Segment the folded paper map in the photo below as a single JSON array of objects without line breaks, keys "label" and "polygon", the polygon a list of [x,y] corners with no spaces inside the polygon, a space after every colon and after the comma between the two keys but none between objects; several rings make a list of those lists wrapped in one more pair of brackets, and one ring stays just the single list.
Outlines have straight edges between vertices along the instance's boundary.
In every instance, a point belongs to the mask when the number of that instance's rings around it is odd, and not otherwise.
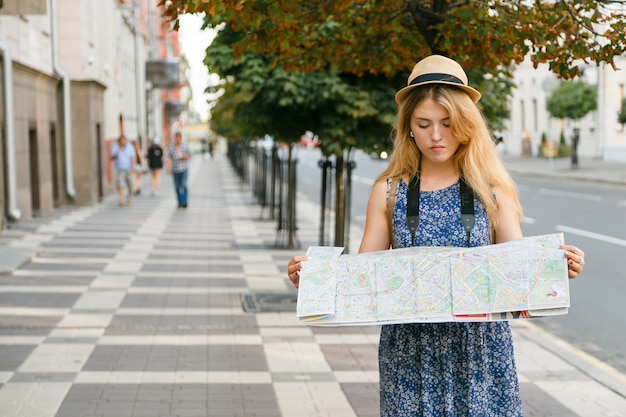
[{"label": "folded paper map", "polygon": [[299,284],[297,304],[297,315],[300,320],[316,325],[376,325],[383,324],[464,321],[490,321],[537,317],[567,313],[570,303],[567,265],[564,253],[559,247],[564,242],[562,233],[525,238],[500,244],[471,248],[447,247],[416,247],[341,256],[343,248],[331,247],[310,247],[307,253],[309,260],[303,262]]}]

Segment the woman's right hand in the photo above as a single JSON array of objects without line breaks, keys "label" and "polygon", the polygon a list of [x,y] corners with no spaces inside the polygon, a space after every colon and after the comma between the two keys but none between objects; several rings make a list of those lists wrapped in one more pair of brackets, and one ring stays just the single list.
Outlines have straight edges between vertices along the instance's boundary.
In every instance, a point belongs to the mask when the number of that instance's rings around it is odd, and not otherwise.
[{"label": "woman's right hand", "polygon": [[302,267],[302,261],[305,261],[309,258],[305,256],[295,256],[288,262],[288,277],[295,287],[298,288],[299,285],[300,271]]}]

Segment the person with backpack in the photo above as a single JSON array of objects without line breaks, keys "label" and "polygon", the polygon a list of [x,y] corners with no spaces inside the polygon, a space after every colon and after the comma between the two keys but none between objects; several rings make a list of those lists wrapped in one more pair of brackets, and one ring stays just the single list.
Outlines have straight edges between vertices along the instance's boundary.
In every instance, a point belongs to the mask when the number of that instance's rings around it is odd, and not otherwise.
[{"label": "person with backpack", "polygon": [[151,145],[148,149],[147,153],[147,157],[148,167],[150,171],[151,175],[151,195],[156,196],[160,189],[162,169],[163,167],[163,149],[160,144],[160,138],[157,136],[155,136],[152,141]]},{"label": "person with backpack", "polygon": [[[475,247],[521,239],[522,210],[515,183],[501,162],[489,129],[477,104],[482,95],[469,85],[465,71],[457,62],[439,55],[431,55],[418,62],[409,76],[407,85],[394,96],[398,107],[393,154],[388,167],[375,181],[369,199],[360,253],[416,246],[452,246]],[[506,416],[519,417],[523,414],[510,327],[507,321],[480,322],[476,321],[382,325],[379,347],[380,417],[455,416]],[[584,268],[584,251],[571,245],[563,245],[570,279],[578,276]],[[304,256],[295,256],[288,263],[288,278],[297,288]],[[471,212],[471,224],[464,223],[466,209]]]}]

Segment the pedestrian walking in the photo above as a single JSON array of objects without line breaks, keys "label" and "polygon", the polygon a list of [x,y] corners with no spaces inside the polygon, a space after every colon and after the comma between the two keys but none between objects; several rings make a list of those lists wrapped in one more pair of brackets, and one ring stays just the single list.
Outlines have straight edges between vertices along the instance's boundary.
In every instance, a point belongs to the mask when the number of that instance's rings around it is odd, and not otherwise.
[{"label": "pedestrian walking", "polygon": [[136,152],[134,147],[128,144],[127,138],[122,134],[118,139],[117,143],[113,145],[110,153],[110,157],[114,162],[116,176],[115,180],[118,194],[120,207],[125,205],[130,205],[131,201],[131,197],[133,190],[133,181],[132,172],[136,163]]},{"label": "pedestrian walking", "polygon": [[135,150],[136,159],[133,168],[133,195],[140,195],[141,193],[142,178],[143,172],[143,163],[142,152],[139,143],[136,141],[132,141],[132,144]]},{"label": "pedestrian walking", "polygon": [[152,196],[156,196],[160,189],[162,169],[163,167],[163,149],[160,144],[160,138],[157,136],[155,136],[152,141],[151,145],[148,149],[147,154],[147,161],[151,176],[151,192]]},{"label": "pedestrian walking", "polygon": [[168,173],[173,176],[174,186],[176,192],[179,208],[187,208],[188,204],[188,189],[187,185],[188,175],[189,161],[192,157],[192,153],[187,143],[183,141],[181,132],[176,132],[174,136],[174,141],[169,145],[167,153]]},{"label": "pedestrian walking", "polygon": [[[398,91],[395,97],[398,107],[394,149],[388,168],[375,180],[368,203],[365,228],[359,253],[415,246],[482,246],[521,238],[522,211],[515,184],[500,160],[490,133],[476,104],[482,95],[469,85],[464,70],[457,62],[439,55],[432,55],[418,62],[408,78],[408,85]],[[379,345],[380,417],[453,416],[523,416],[510,327],[507,321],[402,324],[382,326]],[[574,278],[583,270],[584,251],[569,245],[564,245],[569,277]],[[307,257],[295,256],[288,262],[288,274],[291,281],[298,287],[300,267]],[[468,231],[460,221],[469,201],[475,224]]]}]

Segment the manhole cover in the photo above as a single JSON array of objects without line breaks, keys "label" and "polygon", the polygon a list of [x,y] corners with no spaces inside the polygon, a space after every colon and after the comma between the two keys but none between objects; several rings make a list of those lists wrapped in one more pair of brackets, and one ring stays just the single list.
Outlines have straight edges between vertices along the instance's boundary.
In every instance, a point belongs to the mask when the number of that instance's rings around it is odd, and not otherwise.
[{"label": "manhole cover", "polygon": [[270,312],[296,312],[297,298],[296,294],[290,294],[286,293],[278,294],[253,294],[242,294],[241,299],[243,308],[245,312],[255,313]]}]

